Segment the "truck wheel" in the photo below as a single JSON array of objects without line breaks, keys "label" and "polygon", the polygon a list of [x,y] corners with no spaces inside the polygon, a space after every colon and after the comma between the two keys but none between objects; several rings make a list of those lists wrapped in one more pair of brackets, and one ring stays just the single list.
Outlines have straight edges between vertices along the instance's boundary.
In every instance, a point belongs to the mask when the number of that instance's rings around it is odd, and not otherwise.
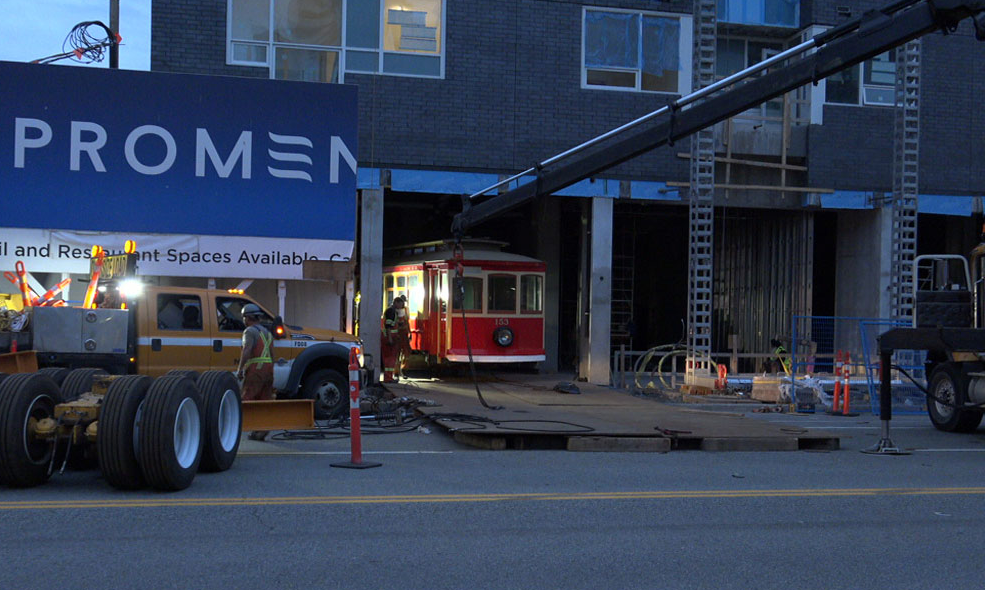
[{"label": "truck wheel", "polygon": [[8,376],[8,374],[1,372],[0,373],[0,383],[2,383]]},{"label": "truck wheel", "polygon": [[199,378],[199,373],[193,370],[177,369],[170,369],[164,376],[179,376],[186,377],[190,379],[194,382]]},{"label": "truck wheel", "polygon": [[63,367],[48,367],[38,370],[39,373],[49,376],[55,381],[57,385],[62,386],[66,378],[71,371],[70,369]]},{"label": "truck wheel", "polygon": [[100,469],[107,482],[114,487],[121,489],[138,489],[147,485],[138,460],[139,439],[143,405],[148,390],[153,382],[151,377],[139,375],[127,375],[114,380],[103,399],[98,425],[97,447]]},{"label": "truck wheel", "polygon": [[233,374],[227,371],[206,371],[198,378],[197,385],[203,399],[203,427],[204,445],[200,467],[202,471],[218,472],[228,470],[232,465],[236,457],[241,436],[242,418],[239,384]]},{"label": "truck wheel", "polygon": [[202,454],[201,397],[193,382],[185,377],[174,375],[160,377],[153,382],[146,395],[140,423],[138,458],[142,472],[149,485],[158,490],[177,491],[187,488],[191,483],[198,469]]},{"label": "truck wheel", "polygon": [[332,369],[320,369],[310,374],[304,381],[303,394],[305,398],[314,400],[314,410],[315,418],[319,420],[327,420],[343,413],[348,404],[349,394],[349,386],[346,378],[337,371]]},{"label": "truck wheel", "polygon": [[928,414],[934,426],[939,430],[951,432],[970,432],[975,430],[981,421],[983,415],[981,411],[959,409],[966,403],[967,397],[968,378],[953,363],[944,363],[936,368],[932,374],[928,389],[934,397],[927,400]]},{"label": "truck wheel", "polygon": [[31,432],[37,421],[47,418],[53,418],[55,406],[62,401],[60,391],[56,383],[48,376],[36,373],[10,375],[0,386],[0,482],[13,487],[32,487],[44,483],[49,477],[48,468],[52,458],[53,446],[50,441],[34,439]]},{"label": "truck wheel", "polygon": [[81,368],[72,370],[65,376],[61,386],[62,393],[64,401],[73,401],[77,399],[84,393],[91,392],[92,388],[93,378],[97,376],[109,375],[105,370],[97,368]]}]

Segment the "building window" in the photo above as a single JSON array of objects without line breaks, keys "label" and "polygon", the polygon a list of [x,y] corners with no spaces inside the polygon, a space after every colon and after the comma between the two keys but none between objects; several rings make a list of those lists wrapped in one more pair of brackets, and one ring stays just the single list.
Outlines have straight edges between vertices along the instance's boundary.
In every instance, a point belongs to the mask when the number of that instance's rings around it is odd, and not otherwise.
[{"label": "building window", "polygon": [[585,8],[584,13],[582,86],[588,88],[602,88],[684,94],[689,90],[689,69],[682,57],[690,54],[690,18],[673,15],[639,12],[593,9]]},{"label": "building window", "polygon": [[830,76],[826,80],[826,102],[840,104],[893,106],[895,102],[895,89],[896,71],[895,50],[891,50],[862,63]]},{"label": "building window", "polygon": [[773,26],[782,27],[800,27],[800,0],[718,0],[717,18],[721,22],[740,24]]},{"label": "building window", "polygon": [[230,0],[228,4],[228,27],[227,64],[269,68],[271,78],[307,81],[343,82],[345,72],[434,77],[443,77],[443,37],[445,0]]},{"label": "building window", "polygon": [[[772,41],[737,38],[718,38],[716,44],[716,73],[717,79],[721,79],[752,66],[777,54],[783,50],[782,44]],[[748,120],[758,124],[766,122],[779,125],[783,118],[784,98],[778,97],[748,110],[741,114],[734,117],[735,120]]]}]

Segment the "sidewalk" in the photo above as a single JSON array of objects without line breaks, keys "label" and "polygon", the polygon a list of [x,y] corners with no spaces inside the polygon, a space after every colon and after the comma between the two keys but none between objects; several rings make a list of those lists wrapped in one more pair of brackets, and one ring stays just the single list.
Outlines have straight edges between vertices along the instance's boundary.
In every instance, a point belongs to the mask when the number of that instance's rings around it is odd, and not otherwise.
[{"label": "sidewalk", "polygon": [[[474,384],[470,378],[407,379],[395,384],[386,384],[386,389],[398,397],[405,396],[432,400],[438,405],[421,407],[417,410],[451,433],[457,441],[485,449],[565,449],[575,451],[634,451],[667,452],[673,450],[740,451],[788,451],[810,449],[836,450],[840,445],[839,437],[830,433],[746,418],[732,412],[710,411],[633,396],[626,392],[585,383],[564,381],[565,375],[511,374],[500,376],[483,375],[477,385],[490,409],[480,404]],[[553,389],[560,383],[574,385],[580,393],[564,393]]]}]

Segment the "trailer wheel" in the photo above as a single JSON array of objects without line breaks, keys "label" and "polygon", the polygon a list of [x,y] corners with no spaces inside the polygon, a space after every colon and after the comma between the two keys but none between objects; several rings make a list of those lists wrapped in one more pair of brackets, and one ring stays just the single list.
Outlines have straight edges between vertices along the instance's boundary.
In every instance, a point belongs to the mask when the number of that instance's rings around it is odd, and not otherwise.
[{"label": "trailer wheel", "polygon": [[32,487],[44,483],[49,477],[48,468],[52,458],[53,446],[50,441],[34,440],[31,432],[37,421],[47,418],[53,418],[55,406],[62,401],[60,390],[55,382],[48,376],[36,373],[10,375],[0,386],[0,482],[13,487]]},{"label": "trailer wheel", "polygon": [[932,374],[929,385],[929,391],[934,397],[927,400],[928,414],[934,426],[940,430],[950,432],[970,432],[975,430],[981,422],[983,415],[981,411],[959,409],[967,402],[967,390],[969,380],[958,367],[951,363],[944,363],[937,367]]},{"label": "trailer wheel", "polygon": [[236,457],[241,436],[242,418],[239,384],[233,374],[227,371],[206,371],[198,378],[197,385],[203,399],[203,427],[204,445],[200,467],[202,471],[219,472],[228,470],[232,465]]},{"label": "trailer wheel", "polygon": [[187,488],[193,480],[201,461],[203,444],[202,427],[201,397],[193,382],[186,377],[172,375],[158,378],[152,383],[145,398],[140,427],[138,457],[143,475],[151,487],[161,490],[176,491]]},{"label": "trailer wheel", "polygon": [[194,382],[198,380],[199,376],[198,372],[193,370],[177,369],[170,369],[164,376],[179,376],[186,377],[190,379]]},{"label": "trailer wheel", "polygon": [[148,390],[153,382],[151,377],[139,375],[127,375],[114,380],[103,399],[98,426],[97,447],[100,469],[107,482],[114,487],[121,489],[138,489],[147,485],[138,460],[138,454],[143,404]]},{"label": "trailer wheel", "polygon": [[62,386],[66,378],[71,371],[70,369],[63,367],[48,367],[38,370],[39,373],[49,376],[55,381],[57,385]]},{"label": "trailer wheel", "polygon": [[315,418],[319,420],[327,420],[343,413],[348,404],[349,396],[349,385],[345,378],[339,372],[332,369],[320,369],[312,373],[305,379],[303,389],[305,398],[314,400],[314,410]]},{"label": "trailer wheel", "polygon": [[8,374],[1,372],[0,373],[0,383],[2,383],[8,376]]},{"label": "trailer wheel", "polygon": [[98,368],[82,368],[72,370],[65,376],[61,386],[64,401],[73,401],[79,398],[82,394],[92,391],[93,377],[108,375],[105,370]]}]

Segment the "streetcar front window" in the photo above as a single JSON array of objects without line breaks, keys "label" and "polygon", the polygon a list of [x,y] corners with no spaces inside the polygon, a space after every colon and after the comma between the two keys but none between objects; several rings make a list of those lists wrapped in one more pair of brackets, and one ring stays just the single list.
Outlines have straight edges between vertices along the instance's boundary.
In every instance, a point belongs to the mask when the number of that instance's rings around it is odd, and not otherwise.
[{"label": "streetcar front window", "polygon": [[520,280],[521,288],[521,313],[539,313],[543,311],[543,277],[539,275],[523,275]]},{"label": "streetcar front window", "polygon": [[497,274],[488,276],[489,285],[488,308],[488,312],[503,312],[516,313],[516,305],[517,277],[514,275]]}]

